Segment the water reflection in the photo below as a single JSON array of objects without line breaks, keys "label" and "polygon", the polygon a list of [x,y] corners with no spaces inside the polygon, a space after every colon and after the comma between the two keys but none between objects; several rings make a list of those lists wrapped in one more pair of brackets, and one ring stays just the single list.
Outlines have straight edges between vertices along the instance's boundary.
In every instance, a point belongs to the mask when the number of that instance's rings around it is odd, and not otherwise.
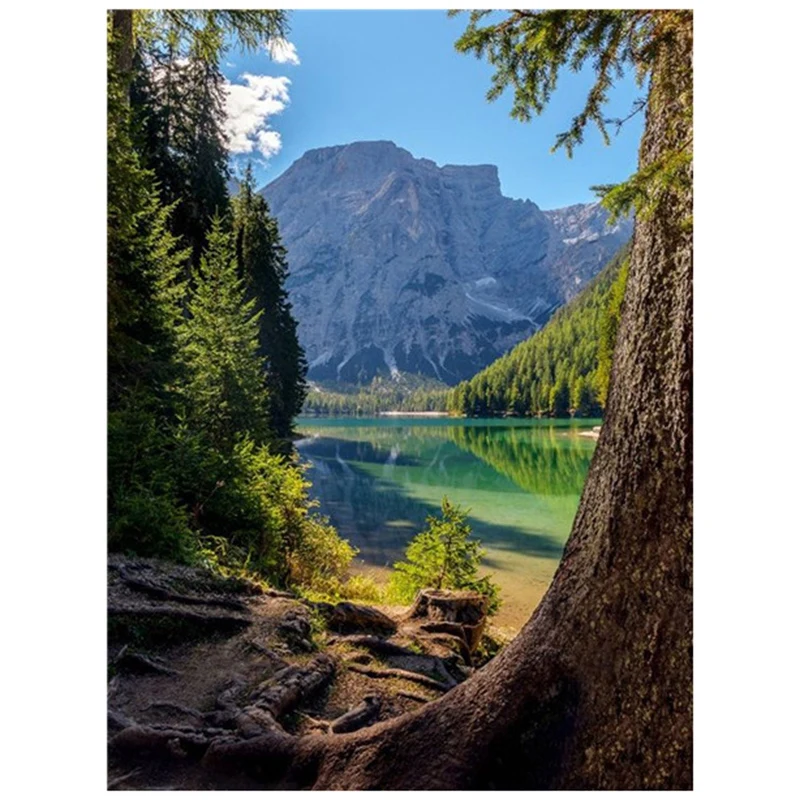
[{"label": "water reflection", "polygon": [[509,422],[489,424],[462,423],[397,425],[397,421],[376,420],[336,426],[303,421],[299,427],[306,438],[297,444],[301,455],[311,465],[312,494],[340,532],[361,550],[359,556],[368,565],[385,568],[401,557],[410,539],[424,526],[426,516],[438,512],[442,495],[470,510],[470,522],[488,553],[485,562],[505,592],[507,606],[527,615],[554,572],[570,529],[595,443],[577,435],[577,428]]}]

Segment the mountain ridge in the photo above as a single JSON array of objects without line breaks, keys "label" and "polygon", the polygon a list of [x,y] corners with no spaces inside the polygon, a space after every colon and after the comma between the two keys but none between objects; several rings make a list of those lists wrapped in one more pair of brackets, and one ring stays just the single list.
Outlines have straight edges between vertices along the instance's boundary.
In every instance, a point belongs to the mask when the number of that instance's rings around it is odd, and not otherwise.
[{"label": "mountain ridge", "polygon": [[596,204],[580,204],[544,212],[532,201],[504,197],[496,165],[439,165],[384,140],[310,149],[261,191],[278,220],[289,263],[288,288],[312,379],[365,383],[377,375],[405,372],[427,375],[451,384],[471,376],[539,328],[594,275],[631,234],[628,220],[606,228],[606,213]]}]

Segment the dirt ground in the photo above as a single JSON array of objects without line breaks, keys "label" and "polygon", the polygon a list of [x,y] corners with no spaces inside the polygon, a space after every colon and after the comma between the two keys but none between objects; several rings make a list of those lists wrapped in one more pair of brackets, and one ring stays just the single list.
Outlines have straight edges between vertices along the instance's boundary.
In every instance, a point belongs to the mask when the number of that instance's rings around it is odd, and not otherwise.
[{"label": "dirt ground", "polygon": [[416,710],[467,678],[498,646],[484,635],[479,648],[470,647],[470,634],[458,621],[409,617],[409,609],[394,607],[371,608],[352,604],[314,604],[237,579],[223,579],[202,570],[149,560],[114,557],[108,561],[108,788],[117,790],[166,789],[264,789],[264,782],[245,774],[220,774],[205,767],[204,755],[212,745],[239,741],[267,732],[287,736],[335,736]]}]

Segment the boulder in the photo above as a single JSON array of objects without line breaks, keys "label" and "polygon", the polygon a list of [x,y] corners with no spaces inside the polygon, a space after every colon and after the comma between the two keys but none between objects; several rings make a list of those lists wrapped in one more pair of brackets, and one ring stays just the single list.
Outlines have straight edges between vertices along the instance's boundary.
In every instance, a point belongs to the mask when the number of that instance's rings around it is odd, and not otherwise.
[{"label": "boulder", "polygon": [[393,634],[397,629],[397,623],[390,617],[384,613],[372,607],[345,602],[341,602],[334,605],[326,603],[319,603],[315,606],[325,619],[327,627],[331,630],[342,633],[352,633],[368,631],[384,634]]}]

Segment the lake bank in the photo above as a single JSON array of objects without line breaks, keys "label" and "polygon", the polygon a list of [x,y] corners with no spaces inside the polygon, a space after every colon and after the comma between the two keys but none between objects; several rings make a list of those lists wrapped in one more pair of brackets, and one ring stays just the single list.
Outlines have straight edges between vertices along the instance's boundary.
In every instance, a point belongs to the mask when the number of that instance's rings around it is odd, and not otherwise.
[{"label": "lake bank", "polygon": [[305,438],[296,443],[302,459],[310,462],[311,494],[343,536],[360,549],[356,570],[382,581],[388,577],[392,564],[402,558],[408,542],[425,524],[426,516],[438,513],[443,494],[469,511],[469,522],[486,550],[485,567],[502,589],[503,603],[496,624],[517,630],[524,624],[549,585],[570,530],[595,442],[578,434],[596,425],[598,420],[563,420],[434,418],[393,416],[376,418],[306,418],[298,420],[298,429]]},{"label": "lake bank", "polygon": [[448,417],[452,415],[445,411],[381,411],[378,416],[385,417],[408,417],[412,418],[417,417]]}]

